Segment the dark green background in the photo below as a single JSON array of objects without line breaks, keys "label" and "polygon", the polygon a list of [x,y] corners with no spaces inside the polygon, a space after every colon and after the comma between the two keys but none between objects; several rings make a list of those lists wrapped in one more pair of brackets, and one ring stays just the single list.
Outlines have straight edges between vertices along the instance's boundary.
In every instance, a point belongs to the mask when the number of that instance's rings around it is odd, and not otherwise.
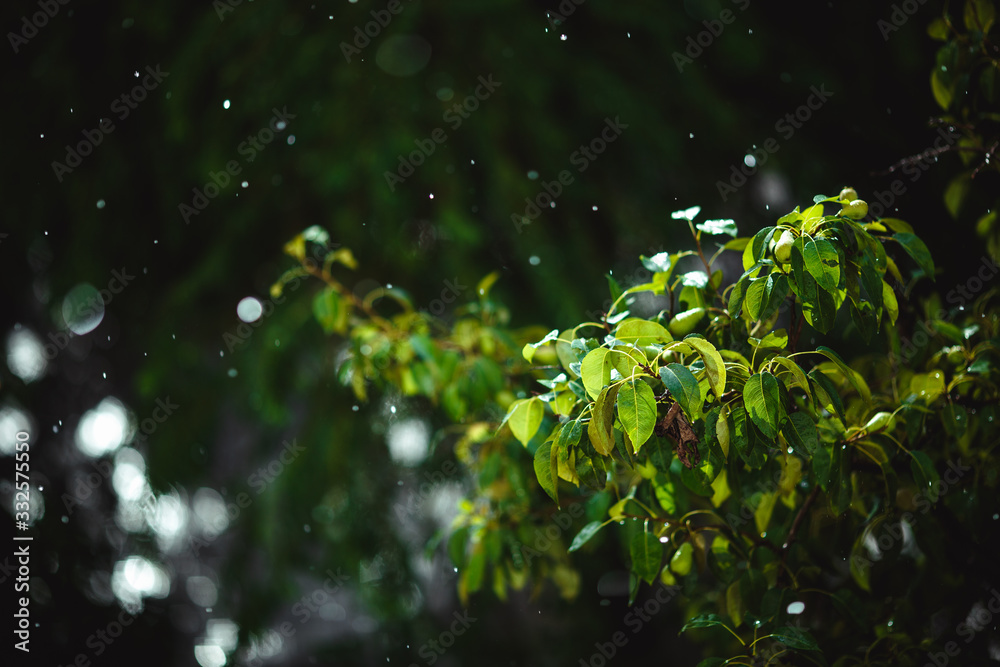
[{"label": "dark green background", "polygon": [[[387,3],[245,1],[220,18],[211,3],[70,1],[25,45],[4,54],[5,144],[1,269],[9,319],[45,337],[59,330],[61,298],[80,281],[103,287],[122,266],[137,278],[109,304],[102,324],[58,356],[44,379],[26,386],[4,367],[1,401],[22,406],[34,419],[33,470],[45,488],[46,514],[33,529],[34,621],[32,664],[64,664],[86,649],[86,637],[119,614],[86,594],[89,579],[134,552],[162,563],[176,576],[168,599],[148,600],[145,611],[95,664],[195,664],[192,649],[208,618],[235,618],[244,638],[287,619],[295,602],[338,566],[351,576],[349,618],[300,630],[280,664],[424,664],[415,649],[447,628],[456,604],[453,579],[442,575],[415,612],[403,602],[414,594],[412,566],[431,525],[420,521],[415,535],[400,533],[391,513],[399,486],[421,480],[391,464],[382,434],[388,412],[379,399],[352,412],[353,396],[334,377],[337,342],[324,337],[309,311],[316,283],[305,283],[237,349],[228,352],[222,335],[236,331],[236,303],[249,294],[261,298],[290,262],[281,245],[309,225],[321,225],[361,261],[348,285],[391,282],[410,291],[418,307],[429,308],[450,280],[469,286],[496,269],[503,275],[495,288],[517,324],[572,325],[608,298],[604,274],[611,270],[627,284],[640,253],[686,247],[691,238],[669,212],[699,204],[708,218],[733,217],[747,235],[796,206],[852,183],[866,200],[896,177],[871,175],[933,145],[928,120],[938,113],[927,84],[935,50],[924,29],[941,7],[929,2],[886,41],[877,23],[892,11],[883,3],[751,3],[744,13],[732,2],[584,2],[556,28],[545,18],[556,2],[403,2],[403,11],[349,64],[339,47]],[[228,499],[247,489],[247,477],[293,437],[306,449],[216,542],[203,550],[161,555],[152,539],[123,535],[113,524],[114,495],[105,483],[95,505],[64,522],[61,496],[86,464],[75,452],[72,435],[81,414],[112,394],[142,419],[167,395],[181,407],[141,446],[154,489],[189,495],[202,485],[225,490]],[[597,580],[626,566],[610,549],[582,567],[581,598],[565,603],[551,588],[501,604],[487,592],[472,598],[474,624],[438,664],[571,665],[624,627],[625,598],[598,595]],[[965,275],[940,192],[958,160],[948,155],[898,199],[899,215],[912,223],[946,273]],[[133,73],[158,65],[170,75],[61,183],[51,167],[140,80]],[[571,153],[596,136],[609,116],[629,127],[520,235],[509,218],[570,164]],[[617,660],[684,664],[691,649],[677,634],[679,615],[673,607],[631,640]],[[393,77],[376,62],[381,43],[416,34],[431,47],[429,62],[415,74]],[[722,202],[717,187],[750,148],[776,137],[780,148],[737,194]],[[243,171],[202,213],[185,224],[177,208],[234,158]],[[393,193],[382,174],[440,126],[449,138]],[[241,142],[267,124],[275,106],[297,116],[250,164],[237,152]],[[672,59],[725,8],[736,17],[681,74]],[[489,75],[503,84],[454,131],[441,116]],[[210,613],[194,606],[184,592],[183,577],[196,571],[219,579],[220,600]],[[814,85],[833,94],[792,137],[782,138],[774,123],[806,102]],[[36,4],[17,1],[2,10],[4,31],[17,30]],[[381,556],[383,578],[361,585],[358,564]],[[401,414],[443,419],[414,400],[400,403]],[[437,470],[452,454],[442,447],[424,466]],[[362,615],[375,621],[365,633],[350,623]],[[454,100],[438,99],[441,88],[453,89]]]}]

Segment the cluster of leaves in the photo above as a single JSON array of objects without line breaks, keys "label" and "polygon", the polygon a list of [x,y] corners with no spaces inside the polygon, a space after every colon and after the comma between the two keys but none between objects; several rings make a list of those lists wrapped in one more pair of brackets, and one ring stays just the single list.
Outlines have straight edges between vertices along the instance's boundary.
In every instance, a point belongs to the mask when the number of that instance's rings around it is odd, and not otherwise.
[{"label": "cluster of leaves", "polygon": [[988,241],[988,249],[993,256],[1000,256],[1000,198],[996,197],[998,165],[996,155],[1000,145],[1000,45],[995,41],[996,11],[992,0],[966,0],[959,16],[952,16],[947,6],[942,17],[935,19],[927,29],[931,37],[945,43],[937,52],[936,65],[931,74],[931,87],[935,99],[944,112],[941,123],[959,129],[962,137],[955,146],[965,168],[950,181],[945,193],[945,202],[952,216],[957,218],[970,201],[975,201],[974,209],[986,208],[987,212],[978,217],[977,230]]},{"label": "cluster of leaves", "polygon": [[[327,283],[313,304],[316,317],[329,332],[348,334],[339,358],[341,379],[363,400],[373,382],[444,407],[455,452],[477,483],[448,536],[447,551],[462,571],[458,588],[463,600],[491,578],[495,594],[551,580],[570,598],[580,583],[569,553],[593,553],[598,544],[616,534],[631,564],[631,600],[645,581],[682,586],[692,633],[729,652],[729,664],[749,664],[770,646],[774,660],[798,657],[820,664],[895,664],[931,634],[926,620],[907,615],[899,604],[912,580],[897,597],[878,596],[876,577],[888,564],[954,585],[955,568],[936,542],[942,519],[925,511],[955,503],[972,534],[980,532],[968,494],[984,505],[1000,481],[991,443],[997,442],[996,315],[988,292],[968,311],[933,310],[932,331],[948,343],[931,355],[930,342],[903,368],[896,291],[904,282],[899,265],[908,265],[916,275],[934,276],[931,254],[904,221],[892,219],[864,221],[866,208],[848,188],[838,197],[819,196],[751,237],[739,238],[732,220],[695,223],[698,207],[672,214],[691,229],[696,249],[641,258],[652,278],[625,289],[610,279],[614,304],[601,319],[561,331],[509,330],[506,311],[488,296],[495,275],[480,282],[476,301],[457,311],[453,323],[420,312],[399,289],[378,288],[362,298],[351,293],[331,274],[332,254],[321,269],[305,259],[305,236],[285,248],[303,264],[282,279],[309,272]],[[865,341],[885,331],[890,352],[848,364],[833,349],[796,350],[804,326],[825,333],[849,319]],[[978,471],[958,495],[939,476],[963,457]],[[741,254],[743,275],[723,289],[726,252]],[[882,545],[878,530],[905,524],[904,538]],[[701,240],[705,236],[732,236],[708,259]],[[396,314],[380,315],[373,309],[381,296],[393,297]],[[862,648],[856,634],[876,629]],[[539,489],[560,506],[545,508]],[[497,429],[497,408],[507,410]]]},{"label": "cluster of leaves", "polygon": [[[695,618],[688,628],[724,625],[733,633],[746,622],[754,635],[740,641],[749,653],[755,653],[762,635],[782,637],[788,652],[817,650],[808,629],[789,630],[788,605],[807,589],[853,609],[851,589],[820,584],[822,566],[814,558],[819,539],[807,548],[796,547],[796,530],[810,513],[812,526],[852,511],[858,518],[886,520],[902,486],[912,497],[935,487],[938,477],[934,461],[921,448],[924,417],[946,391],[967,382],[987,381],[976,392],[995,400],[997,387],[985,378],[958,373],[947,388],[942,371],[901,375],[892,397],[873,396],[868,381],[828,347],[796,352],[794,341],[804,322],[820,333],[832,329],[845,302],[859,334],[868,342],[880,327],[891,329],[900,311],[892,285],[904,282],[885,246],[889,241],[906,252],[925,276],[935,274],[929,252],[904,221],[890,219],[861,223],[839,198],[818,196],[807,210],[792,212],[750,238],[732,239],[721,248],[742,252],[744,273],[728,291],[720,293],[721,275],[706,260],[704,270],[674,275],[681,254],[647,259],[653,281],[624,290],[623,296],[647,291],[660,296],[679,288],[690,310],[675,314],[667,308],[648,318],[609,314],[603,339],[579,337],[580,328],[552,333],[523,351],[529,361],[540,344],[553,344],[562,372],[542,382],[549,392],[513,403],[505,420],[514,436],[533,451],[538,484],[558,503],[560,480],[614,496],[606,518],[585,525],[570,548],[581,549],[606,525],[623,522],[632,565],[633,597],[641,581],[683,582],[697,609],[710,599],[720,608]],[[870,564],[863,530],[853,542],[850,573],[859,589],[870,592]],[[714,220],[694,228],[695,208],[673,214],[689,221],[702,260],[701,233],[734,233]],[[711,313],[712,318],[678,341],[671,333],[689,331],[690,311]],[[970,352],[985,370],[994,345],[986,341]],[[692,569],[693,558],[714,580],[708,586]],[[962,409],[951,404],[943,418],[946,425]],[[824,216],[825,206],[841,204],[841,212]],[[784,317],[795,334],[774,328]],[[821,362],[804,368],[803,361],[820,358]]]}]

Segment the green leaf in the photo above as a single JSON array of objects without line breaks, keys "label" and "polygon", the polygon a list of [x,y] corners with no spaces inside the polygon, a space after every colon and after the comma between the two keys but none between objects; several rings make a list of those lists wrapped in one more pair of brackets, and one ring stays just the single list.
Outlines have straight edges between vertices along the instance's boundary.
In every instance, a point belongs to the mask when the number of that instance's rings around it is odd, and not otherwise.
[{"label": "green leaf", "polygon": [[807,630],[790,627],[783,627],[775,630],[772,634],[772,638],[777,641],[792,649],[801,650],[819,651],[820,650],[818,645]]},{"label": "green leaf", "polygon": [[533,357],[537,348],[549,342],[557,339],[559,334],[558,329],[554,329],[547,334],[539,342],[525,344],[522,353],[525,359],[530,363],[533,359]]},{"label": "green leaf", "polygon": [[903,248],[920,267],[928,277],[934,280],[935,274],[934,264],[929,251],[925,244],[916,235],[907,233],[895,233],[892,238],[896,241],[901,244]]},{"label": "green leaf", "polygon": [[933,69],[931,76],[931,83],[932,93],[935,99],[942,109],[947,111],[952,101],[953,95],[953,85],[945,81],[946,74],[939,65]]},{"label": "green leaf", "polygon": [[948,435],[954,438],[961,438],[965,433],[968,427],[968,412],[964,406],[949,403],[944,406],[941,415],[941,419],[943,427]]},{"label": "green leaf", "polygon": [[579,549],[595,535],[605,524],[599,521],[592,521],[583,527],[573,540],[567,552],[573,552]]},{"label": "green leaf", "polygon": [[[788,371],[783,380],[787,389],[790,390],[794,387],[798,387],[802,389],[810,400],[812,400],[812,394],[807,377],[799,365],[793,360],[787,357],[777,356],[772,358],[771,362],[781,366]],[[765,340],[773,334],[769,334],[764,340]]]},{"label": "green leaf", "polygon": [[687,209],[675,211],[671,213],[671,219],[691,221],[699,214],[701,209],[698,205]]},{"label": "green leaf", "polygon": [[612,365],[610,351],[606,348],[600,347],[589,352],[582,361],[580,374],[588,395],[593,399],[597,397],[605,386],[609,384]]},{"label": "green leaf", "polygon": [[737,234],[737,227],[735,221],[730,219],[719,219],[717,220],[708,220],[703,223],[696,224],[696,228],[704,232],[715,235],[725,234],[735,238]]},{"label": "green leaf", "polygon": [[613,368],[617,370],[622,377],[629,377],[646,365],[647,365],[647,360],[643,352],[636,348],[624,345],[617,345],[611,351],[611,356]]},{"label": "green leaf", "polygon": [[706,497],[710,497],[714,495],[714,490],[711,485],[713,481],[706,472],[706,468],[711,469],[710,464],[708,459],[704,459],[698,467],[688,468],[685,466],[681,466],[680,473],[681,480],[689,490],[698,495]]},{"label": "green leaf", "polygon": [[791,251],[792,279],[792,288],[803,303],[811,303],[816,299],[817,291],[817,285],[815,280],[812,276],[806,269],[804,259],[804,244],[806,239],[803,235],[796,239]]},{"label": "green leaf", "polygon": [[899,312],[898,302],[894,290],[883,279],[882,284],[882,297],[884,312],[888,314],[891,324],[895,325]]},{"label": "green leaf", "polygon": [[486,556],[485,549],[481,543],[474,546],[466,568],[462,574],[466,588],[467,593],[473,593],[479,590],[482,584],[486,565]]},{"label": "green leaf", "polygon": [[789,281],[785,275],[778,273],[773,273],[768,276],[765,287],[766,293],[766,301],[758,319],[765,320],[771,318],[774,314],[778,312],[789,292]]},{"label": "green leaf", "polygon": [[582,424],[578,419],[562,424],[557,440],[557,445],[559,449],[567,450],[569,447],[578,443],[582,435]]},{"label": "green leaf", "polygon": [[833,292],[838,288],[840,274],[839,257],[835,247],[825,239],[807,240],[803,245],[803,258],[806,270],[814,279],[819,286],[828,292]]},{"label": "green leaf", "polygon": [[607,474],[603,458],[599,456],[591,457],[586,455],[581,452],[577,452],[575,470],[578,477],[584,485],[597,491],[602,491],[607,483]]},{"label": "green leaf", "polygon": [[696,667],[725,667],[727,661],[721,658],[711,657],[710,658],[706,658],[699,662]]},{"label": "green leaf", "polygon": [[783,426],[782,431],[789,443],[803,458],[811,459],[819,446],[819,438],[816,426],[812,419],[806,414],[802,412],[795,412],[790,415],[788,420]]},{"label": "green leaf", "polygon": [[640,254],[640,260],[643,266],[648,270],[654,273],[664,273],[669,272],[671,265],[670,255],[666,252],[662,252],[650,257],[646,257]]},{"label": "green leaf", "polygon": [[706,613],[693,618],[686,622],[681,629],[679,634],[691,629],[705,628],[719,626],[728,627],[719,615],[712,613]]},{"label": "green leaf", "polygon": [[716,424],[715,431],[716,438],[725,457],[728,461],[730,446],[730,437],[731,431],[729,423],[729,416],[730,410],[727,405],[723,405],[720,410]]},{"label": "green leaf", "polygon": [[852,498],[852,487],[850,463],[851,449],[844,445],[834,445],[833,449],[830,476],[829,497],[833,511],[838,515],[844,512],[849,508]]},{"label": "green leaf", "polygon": [[602,390],[593,406],[591,419],[588,426],[588,435],[590,442],[596,451],[603,456],[609,456],[614,449],[615,445],[613,426],[614,422],[615,403],[620,384],[615,384]]},{"label": "green leaf", "polygon": [[837,353],[828,347],[822,346],[818,346],[816,351],[830,359],[841,371],[848,381],[854,388],[862,398],[866,405],[870,405],[871,401],[871,396],[869,387],[861,375],[849,367]]},{"label": "green leaf", "polygon": [[933,484],[940,479],[939,475],[933,463],[927,454],[921,451],[911,450],[911,472],[920,492],[928,495],[932,501],[936,501],[933,491]]},{"label": "green leaf", "polygon": [[658,323],[640,318],[630,318],[620,323],[615,331],[615,338],[623,342],[642,347],[658,343],[662,344],[672,342],[674,339],[667,329]]},{"label": "green leaf", "polygon": [[765,278],[759,278],[750,280],[746,293],[744,304],[744,308],[751,321],[760,319],[761,312],[765,306],[768,294],[767,287],[767,283],[771,276]]},{"label": "green leaf", "polygon": [[632,443],[634,452],[638,453],[641,447],[652,436],[657,414],[656,401],[652,390],[646,382],[639,378],[633,377],[624,381],[619,390],[617,403],[619,418]]},{"label": "green leaf", "polygon": [[933,39],[940,41],[948,41],[949,31],[947,22],[942,17],[937,17],[931,21],[927,28],[927,34]]},{"label": "green leaf", "polygon": [[918,398],[923,399],[926,405],[930,405],[945,391],[944,374],[940,371],[933,371],[929,373],[914,375],[911,379],[909,389],[910,394]]},{"label": "green leaf", "polygon": [[642,531],[633,535],[630,545],[630,554],[632,562],[632,571],[641,579],[651,584],[659,572],[663,554],[663,546],[653,533]]},{"label": "green leaf", "polygon": [[726,250],[741,252],[747,247],[751,239],[747,237],[742,237],[740,238],[736,238],[724,244],[723,247]]},{"label": "green leaf", "polygon": [[558,505],[558,496],[557,485],[558,477],[555,469],[556,461],[552,454],[552,442],[546,441],[536,450],[534,458],[534,470],[540,486]]},{"label": "green leaf", "polygon": [[872,563],[868,556],[866,545],[865,547],[866,538],[870,531],[867,526],[866,529],[860,533],[854,542],[851,549],[849,567],[851,575],[854,580],[861,589],[870,592],[870,572]]},{"label": "green leaf", "polygon": [[814,387],[814,393],[818,406],[837,414],[843,421],[844,417],[844,407],[838,391],[835,385],[826,374],[816,369],[809,372],[808,377],[812,380]]},{"label": "green leaf", "polygon": [[726,370],[724,360],[714,345],[703,337],[693,334],[683,338],[683,342],[694,348],[700,355],[704,361],[709,381],[713,391],[720,400],[725,392],[726,380]]},{"label": "green leaf", "polygon": [[613,276],[609,272],[606,276],[612,301],[612,302],[616,302],[623,293],[622,289]]},{"label": "green leaf", "polygon": [[773,272],[765,278],[760,278],[753,280],[748,288],[744,305],[747,313],[752,320],[766,320],[777,312],[788,293],[788,279],[782,274]]},{"label": "green leaf", "polygon": [[658,473],[653,480],[652,484],[657,500],[666,512],[670,515],[676,514],[676,491],[675,486],[671,477],[663,473]]},{"label": "green leaf", "polygon": [[743,307],[747,289],[750,283],[750,279],[746,277],[742,277],[735,285],[730,293],[728,304],[728,312],[732,318],[738,317]]},{"label": "green leaf", "polygon": [[680,277],[682,285],[703,289],[709,282],[709,276],[703,271],[693,271],[682,274]]},{"label": "green leaf", "polygon": [[769,348],[779,350],[783,350],[787,347],[788,341],[788,336],[785,329],[779,329],[768,333],[761,340],[753,337],[748,337],[748,342],[755,348]]},{"label": "green leaf", "polygon": [[668,390],[687,415],[690,421],[698,419],[701,414],[702,400],[700,388],[697,380],[687,367],[677,363],[672,363],[667,366],[660,368],[660,376]]},{"label": "green leaf", "polygon": [[468,538],[468,534],[471,529],[467,526],[455,530],[449,537],[447,544],[447,552],[452,562],[455,567],[460,567],[464,564]]},{"label": "green leaf", "polygon": [[317,294],[313,301],[313,313],[326,334],[346,332],[348,323],[348,309],[345,305],[339,293],[331,287],[327,287]]},{"label": "green leaf", "polygon": [[781,399],[778,380],[770,372],[764,371],[753,375],[748,379],[744,387],[744,402],[751,419],[769,441],[775,439],[779,428],[785,417],[785,411]]},{"label": "green leaf", "polygon": [[321,227],[317,225],[313,225],[303,231],[301,235],[304,240],[319,244],[325,246],[329,244],[329,233]]},{"label": "green leaf", "polygon": [[765,492],[761,494],[754,512],[755,526],[758,533],[765,533],[768,528],[778,496],[778,491]]},{"label": "green leaf", "polygon": [[744,250],[742,259],[744,271],[748,270],[763,258],[765,250],[774,234],[779,229],[776,227],[765,227],[757,232]]},{"label": "green leaf", "polygon": [[508,412],[507,422],[513,434],[525,447],[535,434],[540,426],[544,415],[544,405],[538,397],[527,399],[521,399],[513,403]]},{"label": "green leaf", "polygon": [[991,0],[966,0],[964,11],[964,21],[966,28],[980,32],[984,34],[988,33],[995,20],[995,11]]}]

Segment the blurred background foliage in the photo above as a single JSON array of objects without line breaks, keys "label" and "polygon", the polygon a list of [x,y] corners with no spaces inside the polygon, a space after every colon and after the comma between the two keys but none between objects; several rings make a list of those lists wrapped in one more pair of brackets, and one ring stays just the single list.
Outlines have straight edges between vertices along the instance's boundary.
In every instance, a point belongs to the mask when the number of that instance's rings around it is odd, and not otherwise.
[{"label": "blurred background foliage", "polygon": [[[432,438],[427,457],[415,463],[392,456],[386,437],[394,427],[433,435],[446,424],[426,404],[388,394],[361,405],[336,378],[337,347],[312,319],[312,299],[320,285],[304,281],[243,337],[236,307],[245,296],[267,301],[273,280],[292,264],[280,252],[285,241],[315,223],[356,254],[358,292],[389,283],[406,289],[420,309],[452,295],[464,303],[481,277],[499,271],[493,295],[509,307],[512,324],[564,327],[607,299],[607,271],[627,285],[638,255],[691,244],[685,225],[671,225],[669,211],[698,204],[709,218],[733,217],[747,235],[813,195],[849,182],[869,201],[897,177],[880,171],[933,145],[938,107],[928,85],[937,46],[926,30],[942,6],[929,1],[889,32],[890,5],[840,1],[819,6],[698,1],[617,3],[589,0],[555,20],[556,2],[403,3],[401,12],[347,63],[342,49],[385,3],[251,1],[182,3],[72,1],[5,58],[7,150],[1,266],[9,310],[0,423],[5,444],[22,423],[32,432],[32,472],[45,504],[33,525],[35,651],[59,665],[82,653],[95,660],[215,665],[240,636],[231,662],[263,657],[285,664],[422,664],[417,649],[446,630],[458,605],[454,573],[440,551],[425,559],[424,541],[449,522],[464,479],[453,474],[416,513],[401,520],[395,510],[453,458],[447,438]],[[583,563],[578,601],[567,603],[551,588],[502,603],[482,593],[469,600],[476,621],[440,664],[569,664],[598,638],[620,627],[627,610],[622,586],[597,587],[608,571],[625,571],[621,555],[611,550]],[[945,154],[888,208],[915,225],[944,274],[964,277],[976,214],[956,225],[940,194],[962,164],[955,154]],[[12,372],[10,358],[28,330],[44,345],[64,339],[67,295],[82,282],[105,290],[114,269],[136,277],[107,303],[97,328],[68,341],[36,376]],[[621,652],[628,656],[688,655],[674,608]],[[575,181],[521,233],[510,219],[566,168]],[[449,138],[392,191],[384,174],[440,127]],[[242,171],[187,224],[178,209],[233,159]],[[599,134],[608,117],[629,126],[583,173],[575,172],[570,155]],[[724,202],[718,184],[771,136],[780,148]],[[57,178],[52,167],[105,117],[116,126],[72,172]],[[127,416],[124,434],[103,437],[104,450],[81,448],[81,424],[97,414]],[[680,73],[674,59],[725,9],[736,18]],[[147,66],[170,73],[122,120],[112,103],[140,82]],[[774,126],[806,102],[814,86],[830,91],[830,98],[787,139]],[[478,87],[480,76],[501,84],[454,130],[444,114]],[[339,570],[349,581],[304,623],[294,609]],[[239,147],[268,124],[275,108],[295,115],[249,162]],[[98,655],[91,635],[120,618],[120,605],[140,617]],[[38,5],[21,1],[4,6],[2,26],[17,33]],[[179,406],[141,442],[133,439],[160,399]],[[132,471],[80,493],[97,460]],[[293,442],[303,449],[274,476],[260,475]],[[124,500],[120,487],[148,484],[155,501]],[[272,630],[291,621],[295,636],[278,641]]]}]

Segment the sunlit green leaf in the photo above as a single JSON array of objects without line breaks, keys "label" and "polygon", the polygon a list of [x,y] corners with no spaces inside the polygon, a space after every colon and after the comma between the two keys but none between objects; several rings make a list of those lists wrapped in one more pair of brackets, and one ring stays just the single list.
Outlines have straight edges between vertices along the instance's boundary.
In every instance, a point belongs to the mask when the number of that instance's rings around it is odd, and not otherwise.
[{"label": "sunlit green leaf", "polygon": [[753,422],[767,438],[772,440],[776,438],[779,428],[785,417],[785,410],[781,400],[778,380],[770,372],[764,371],[751,376],[744,386],[744,401],[748,414]]},{"label": "sunlit green leaf", "polygon": [[612,364],[609,349],[601,347],[589,352],[583,360],[581,365],[580,374],[586,390],[591,399],[595,399],[610,381]]},{"label": "sunlit green leaf", "polygon": [[535,397],[528,399],[522,399],[514,402],[509,409],[507,422],[516,438],[526,446],[535,434],[540,426],[544,415],[544,405],[540,399]]},{"label": "sunlit green leaf", "polygon": [[591,443],[597,452],[604,456],[610,455],[615,446],[613,430],[615,409],[615,403],[620,385],[616,384],[602,389],[594,405],[588,428],[588,436]]},{"label": "sunlit green leaf", "polygon": [[725,234],[735,238],[737,234],[737,227],[735,221],[730,219],[719,219],[717,220],[708,220],[702,223],[697,224],[696,228],[704,232],[715,235]]},{"label": "sunlit green leaf", "polygon": [[660,369],[660,375],[670,394],[680,405],[690,420],[696,420],[701,414],[702,401],[701,392],[697,380],[687,367],[677,363],[673,363]]},{"label": "sunlit green leaf", "polygon": [[619,390],[617,403],[619,418],[633,445],[634,451],[638,452],[652,434],[657,415],[655,397],[652,390],[646,382],[636,377],[632,377],[624,381]]}]

